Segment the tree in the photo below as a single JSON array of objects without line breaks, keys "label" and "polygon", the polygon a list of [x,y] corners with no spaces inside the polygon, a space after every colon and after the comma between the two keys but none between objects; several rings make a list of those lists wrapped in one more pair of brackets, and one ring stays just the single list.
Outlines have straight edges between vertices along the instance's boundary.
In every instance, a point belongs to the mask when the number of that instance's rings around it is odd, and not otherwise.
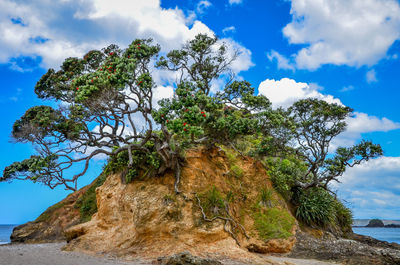
[{"label": "tree", "polygon": [[179,50],[173,50],[167,54],[167,58],[161,57],[157,64],[157,66],[161,68],[179,72],[180,76],[178,82],[188,81],[193,82],[197,89],[202,91],[206,95],[210,94],[212,80],[218,78],[221,74],[226,73],[231,74],[231,80],[233,79],[233,75],[229,68],[232,62],[236,59],[239,54],[239,52],[235,50],[231,56],[228,54],[227,47],[224,43],[218,43],[217,37],[210,37],[206,34],[198,34],[194,39],[190,41]]},{"label": "tree", "polygon": [[305,99],[295,102],[289,109],[289,116],[293,135],[295,140],[296,152],[299,157],[307,162],[308,166],[307,173],[301,178],[296,180],[295,187],[305,189],[313,187],[321,187],[328,190],[328,184],[332,181],[339,181],[338,177],[342,176],[347,167],[352,167],[364,161],[381,156],[383,152],[380,145],[374,144],[370,141],[362,141],[358,144],[348,148],[341,147],[337,148],[335,154],[331,156],[329,154],[329,148],[333,139],[346,130],[346,118],[351,115],[352,109],[335,103],[330,104],[322,100],[314,99]]},{"label": "tree", "polygon": [[[179,192],[178,186],[182,161],[181,148],[190,143],[201,143],[210,129],[222,114],[223,105],[219,100],[208,95],[211,81],[225,72],[229,72],[229,65],[236,56],[227,58],[226,45],[217,43],[217,38],[200,34],[181,49],[168,53],[167,58],[160,58],[157,67],[186,72],[190,78],[182,78],[177,85],[175,98],[161,102],[161,109],[155,110],[153,106],[153,93],[154,83],[150,73],[150,62],[157,57],[160,47],[152,44],[152,40],[134,40],[127,49],[121,50],[117,45],[111,45],[101,50],[90,51],[82,58],[67,58],[63,63],[60,70],[49,69],[36,84],[35,92],[39,98],[50,100],[60,103],[60,107],[38,106],[30,109],[13,125],[12,138],[18,142],[30,142],[37,148],[38,153],[25,160],[6,167],[0,181],[11,181],[15,179],[25,179],[43,183],[52,188],[62,185],[71,190],[76,190],[78,179],[87,172],[91,159],[100,155],[118,159],[127,155],[129,161],[127,167],[134,169],[138,175],[142,169],[141,162],[151,160],[150,166],[154,175],[161,174],[167,170],[174,170],[176,175],[175,191]],[[82,165],[82,170],[68,178],[68,170],[74,168],[74,165]]]},{"label": "tree", "polygon": [[[152,153],[147,144],[151,141],[162,163],[157,169],[159,174],[168,169],[175,169],[176,159],[175,152],[169,148],[169,135],[167,130],[161,125],[161,133],[156,133],[153,128],[153,120],[151,115],[153,110],[153,91],[154,83],[150,74],[149,67],[150,60],[157,56],[160,48],[149,40],[135,40],[127,49],[121,50],[117,45],[111,45],[101,50],[94,50],[89,52],[82,58],[67,58],[63,63],[60,70],[49,69],[36,84],[35,91],[39,98],[52,100],[61,103],[59,107],[55,109],[49,106],[39,106],[31,108],[18,120],[14,123],[12,137],[18,142],[30,142],[37,148],[38,154],[21,162],[16,162],[5,168],[3,175],[0,180],[27,179],[37,182],[41,182],[53,188],[59,185],[64,185],[67,189],[76,190],[78,178],[86,173],[91,159],[98,155],[115,156],[122,152],[128,151],[129,157],[129,166],[133,166],[132,152]],[[83,164],[83,169],[70,178],[66,177],[66,171],[76,164]]]}]

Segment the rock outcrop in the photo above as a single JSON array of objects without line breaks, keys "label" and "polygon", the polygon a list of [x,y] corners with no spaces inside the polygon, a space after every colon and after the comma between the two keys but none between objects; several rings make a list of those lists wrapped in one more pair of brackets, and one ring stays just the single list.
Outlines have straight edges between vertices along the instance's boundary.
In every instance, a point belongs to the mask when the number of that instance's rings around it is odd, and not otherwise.
[{"label": "rock outcrop", "polygon": [[58,203],[50,207],[44,212],[34,221],[23,224],[14,228],[13,232],[10,238],[12,243],[18,242],[31,243],[57,242],[66,240],[64,232],[66,229],[80,223],[80,214],[79,209],[75,207],[77,201],[87,190],[90,186],[87,186],[78,191],[74,192]]},{"label": "rock outcrop", "polygon": [[[171,255],[179,252],[190,251],[193,255],[200,256],[207,254],[220,255],[236,259],[252,259],[257,257],[246,249],[264,253],[277,252],[289,252],[294,245],[295,239],[296,224],[294,220],[286,238],[274,239],[266,239],[259,236],[259,232],[255,227],[254,218],[270,208],[260,204],[260,192],[262,188],[271,190],[271,205],[277,212],[281,211],[292,218],[283,199],[273,190],[268,176],[263,166],[250,158],[238,158],[235,165],[243,170],[240,176],[231,174],[232,163],[223,151],[215,149],[211,150],[202,149],[188,151],[186,155],[187,165],[183,168],[180,186],[181,194],[174,194],[174,177],[172,173],[161,177],[134,181],[128,184],[123,183],[119,174],[109,175],[102,186],[96,189],[98,213],[94,214],[91,221],[71,227],[66,232],[69,243],[65,249],[70,250],[87,251],[93,253],[108,253],[119,256],[142,256],[154,258]],[[229,206],[221,207],[214,206],[206,212],[207,200],[201,208],[203,198],[218,201],[218,196],[230,201]]]},{"label": "rock outcrop", "polygon": [[342,238],[338,238],[327,232],[322,232],[319,237],[314,236],[310,233],[298,232],[296,235],[296,243],[288,257],[326,260],[333,261],[351,265],[362,265],[366,264],[383,265],[387,265],[400,264],[400,249],[397,244],[392,245],[372,238],[359,235],[354,235],[348,239]]}]

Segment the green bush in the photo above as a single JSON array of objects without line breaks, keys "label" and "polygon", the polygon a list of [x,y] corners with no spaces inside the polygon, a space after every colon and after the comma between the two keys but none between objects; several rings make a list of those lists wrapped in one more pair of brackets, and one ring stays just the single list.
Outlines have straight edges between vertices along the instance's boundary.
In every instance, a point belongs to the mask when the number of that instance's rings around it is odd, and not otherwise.
[{"label": "green bush", "polygon": [[107,175],[114,173],[124,172],[123,176],[125,177],[125,183],[129,183],[133,181],[136,177],[139,177],[139,173],[142,179],[147,176],[154,175],[157,170],[161,164],[161,160],[155,149],[153,142],[147,142],[145,146],[147,149],[151,150],[151,153],[144,152],[137,150],[133,150],[132,155],[133,163],[131,167],[128,167],[129,163],[129,158],[128,151],[123,151],[111,157],[108,162],[105,168],[104,173]]},{"label": "green bush", "polygon": [[300,220],[309,225],[315,225],[323,227],[330,223],[334,220],[335,216],[335,202],[333,197],[325,190],[321,188],[311,188],[305,191],[302,191],[298,198],[298,206],[296,210],[296,218]]},{"label": "green bush", "polygon": [[351,227],[353,223],[353,215],[350,209],[346,207],[343,203],[337,200],[334,201],[335,218],[336,222],[340,227],[343,232],[347,232],[351,231]]},{"label": "green bush", "polygon": [[287,200],[291,199],[293,195],[291,189],[296,181],[306,174],[307,170],[307,167],[304,162],[292,157],[286,159],[268,158],[264,161],[268,169],[268,173],[275,189]]},{"label": "green bush", "polygon": [[107,175],[103,172],[96,180],[93,184],[77,201],[75,205],[76,208],[79,208],[80,212],[80,218],[81,222],[85,222],[90,221],[93,214],[97,212],[97,206],[96,191],[95,193],[96,188],[102,185],[106,179]]},{"label": "green bush", "polygon": [[271,208],[262,213],[255,213],[254,224],[257,231],[258,231],[259,237],[265,240],[271,239],[282,238],[287,238],[292,235],[291,231],[295,223],[295,219],[285,210],[283,210],[276,208]]}]

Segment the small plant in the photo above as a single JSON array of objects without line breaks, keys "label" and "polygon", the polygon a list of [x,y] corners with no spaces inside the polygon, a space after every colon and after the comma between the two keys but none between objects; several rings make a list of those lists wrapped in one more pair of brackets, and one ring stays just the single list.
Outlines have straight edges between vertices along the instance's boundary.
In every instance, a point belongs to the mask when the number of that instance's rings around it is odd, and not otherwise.
[{"label": "small plant", "polygon": [[264,240],[280,238],[287,238],[293,235],[291,232],[295,224],[295,220],[287,211],[281,210],[277,208],[271,208],[262,213],[255,213],[254,223],[255,227],[258,232],[260,238]]},{"label": "small plant", "polygon": [[226,195],[226,201],[229,202],[233,202],[235,199],[235,195],[232,191],[228,191]]},{"label": "small plant", "polygon": [[172,203],[176,202],[176,197],[173,195],[169,194],[165,194],[163,198],[163,203],[166,205],[172,204]]},{"label": "small plant", "polygon": [[205,210],[207,212],[212,214],[213,215],[218,215],[225,206],[225,202],[221,194],[215,186],[214,186],[208,191],[199,197],[202,198],[202,206]]},{"label": "small plant", "polygon": [[273,193],[271,189],[262,188],[260,191],[260,202],[263,206],[272,207],[272,201]]},{"label": "small plant", "polygon": [[232,167],[231,165],[230,171],[230,175],[234,175],[232,176],[239,178],[243,176],[243,169],[237,165],[233,165]]}]

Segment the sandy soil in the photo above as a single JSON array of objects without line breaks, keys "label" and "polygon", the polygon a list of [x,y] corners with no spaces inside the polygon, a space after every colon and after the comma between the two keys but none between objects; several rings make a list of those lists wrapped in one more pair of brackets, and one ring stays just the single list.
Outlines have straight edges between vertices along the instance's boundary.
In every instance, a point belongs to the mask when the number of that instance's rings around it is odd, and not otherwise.
[{"label": "sandy soil", "polygon": [[[46,244],[22,244],[0,245],[0,265],[78,265],[143,265],[151,263],[142,260],[132,261],[122,261],[110,256],[97,257],[75,252],[61,251],[62,246],[66,243],[48,243]],[[282,257],[268,256],[267,258],[271,261],[276,261],[276,264],[299,265],[337,265],[337,263],[331,263],[314,260],[297,259]],[[225,264],[243,264],[241,263],[229,262]],[[224,264],[227,261],[223,261]]]}]

